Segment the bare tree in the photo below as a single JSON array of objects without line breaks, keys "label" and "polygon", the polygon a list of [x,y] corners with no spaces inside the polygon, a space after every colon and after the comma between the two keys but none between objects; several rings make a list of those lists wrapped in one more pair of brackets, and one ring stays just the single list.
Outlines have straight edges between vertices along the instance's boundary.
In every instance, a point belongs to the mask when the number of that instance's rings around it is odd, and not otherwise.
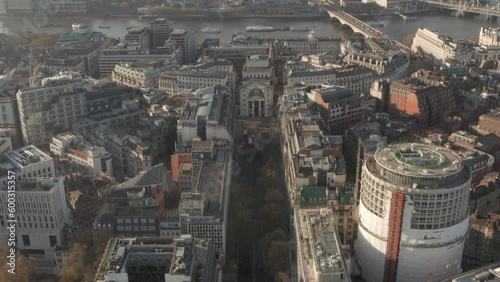
[{"label": "bare tree", "polygon": [[8,271],[11,269],[11,265],[9,265],[10,260],[7,256],[11,255],[10,250],[7,246],[0,246],[0,255],[2,263],[0,267],[0,281],[25,282],[37,281],[33,271],[33,263],[28,257],[28,259],[23,256],[19,249],[15,253],[15,265],[14,274]]},{"label": "bare tree", "polygon": [[79,243],[75,243],[71,249],[69,255],[65,257],[63,261],[64,267],[57,270],[56,275],[59,281],[64,282],[80,282],[91,281],[93,277],[92,278],[93,269],[88,254],[88,247]]}]

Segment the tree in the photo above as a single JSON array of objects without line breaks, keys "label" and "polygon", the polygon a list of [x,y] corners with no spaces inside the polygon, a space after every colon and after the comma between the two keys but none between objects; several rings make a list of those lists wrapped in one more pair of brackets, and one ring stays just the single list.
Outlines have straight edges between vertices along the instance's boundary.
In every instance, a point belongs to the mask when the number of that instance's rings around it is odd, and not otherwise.
[{"label": "tree", "polygon": [[72,239],[72,243],[78,243],[82,245],[89,246],[93,246],[92,231],[92,229],[84,229],[82,228],[75,231],[74,231]]},{"label": "tree", "polygon": [[236,238],[239,248],[243,248],[246,247],[250,248],[251,244],[254,240],[256,235],[256,222],[253,218],[253,213],[251,208],[246,207],[240,203],[238,203],[234,214],[234,218],[235,234]]},{"label": "tree", "polygon": [[402,44],[408,47],[412,47],[411,46],[415,37],[415,34],[411,34],[409,35],[402,40]]},{"label": "tree", "polygon": [[271,187],[267,189],[264,197],[265,201],[260,213],[262,220],[262,225],[265,233],[270,232],[277,227],[285,226],[286,222],[286,210],[283,204],[286,199],[283,199],[283,195],[279,192],[277,187]]},{"label": "tree", "polygon": [[291,280],[288,274],[287,274],[283,272],[278,272],[274,277],[274,281],[277,282],[290,282]]},{"label": "tree", "polygon": [[58,34],[43,34],[33,39],[28,45],[28,47],[32,48],[39,47],[53,47],[56,43],[60,35]]},{"label": "tree", "polygon": [[289,262],[289,249],[288,242],[278,241],[273,241],[269,249],[266,262],[267,268],[273,277],[279,272],[284,271],[288,268]]},{"label": "tree", "polygon": [[91,265],[92,263],[89,258],[88,253],[88,247],[79,243],[75,243],[72,247],[69,254],[64,258],[63,262],[64,266],[56,271],[56,275],[59,281],[64,282],[75,282],[90,281],[93,279],[92,275],[93,269]]},{"label": "tree", "polygon": [[25,282],[37,281],[33,271],[33,263],[30,258],[25,258],[20,251],[21,250],[16,250],[15,255],[15,275],[8,272],[11,267],[9,264],[9,259],[6,257],[10,255],[10,248],[4,245],[0,247],[0,255],[2,264],[0,266],[0,281]]},{"label": "tree", "polygon": [[275,228],[271,233],[267,233],[264,237],[262,242],[264,250],[269,250],[272,243],[272,242],[279,241],[283,242],[288,240],[288,237],[286,233],[283,229],[279,228]]}]

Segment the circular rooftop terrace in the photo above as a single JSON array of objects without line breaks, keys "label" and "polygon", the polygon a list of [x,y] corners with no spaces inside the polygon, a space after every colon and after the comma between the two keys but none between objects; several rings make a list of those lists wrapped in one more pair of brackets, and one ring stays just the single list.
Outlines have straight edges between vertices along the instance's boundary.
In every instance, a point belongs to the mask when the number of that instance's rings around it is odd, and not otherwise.
[{"label": "circular rooftop terrace", "polygon": [[445,157],[441,154],[437,152],[429,150],[425,148],[413,147],[404,147],[396,150],[394,154],[394,158],[401,164],[406,165],[417,167],[428,168],[434,168],[442,165],[446,161]]},{"label": "circular rooftop terrace", "polygon": [[444,147],[415,143],[410,144],[403,144],[391,145],[385,148],[378,150],[375,155],[375,159],[378,164],[385,169],[405,175],[438,176],[443,176],[456,173],[462,169],[463,165],[462,159],[456,154],[450,150]]}]

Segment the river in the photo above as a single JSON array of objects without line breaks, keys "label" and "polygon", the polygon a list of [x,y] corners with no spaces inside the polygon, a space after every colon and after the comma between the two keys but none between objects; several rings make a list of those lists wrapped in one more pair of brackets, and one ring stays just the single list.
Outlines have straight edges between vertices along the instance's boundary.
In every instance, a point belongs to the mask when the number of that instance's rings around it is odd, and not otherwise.
[{"label": "river", "polygon": [[[187,28],[196,32],[197,43],[201,43],[206,38],[217,37],[221,39],[221,43],[229,41],[235,32],[244,32],[247,26],[263,25],[280,27],[291,26],[307,26],[315,31],[318,36],[348,36],[352,34],[351,29],[341,29],[339,23],[331,22],[326,18],[320,18],[312,20],[274,19],[201,19],[178,20],[174,21],[176,28]],[[417,28],[422,27],[434,28],[443,34],[460,39],[466,39],[479,36],[480,26],[499,26],[500,22],[488,22],[485,16],[477,16],[473,18],[458,18],[451,14],[435,15],[418,15],[416,20],[404,22],[398,18],[392,18],[377,20],[385,25],[377,28],[397,40],[401,40],[408,35],[416,32]],[[46,27],[38,28],[36,23],[32,20],[6,17],[0,18],[0,32],[9,33],[30,29],[36,33],[62,33],[71,31],[71,25],[76,22],[85,24],[94,30],[103,32],[109,36],[122,38],[125,34],[127,26],[147,25],[148,21],[142,21],[132,15],[131,16],[117,17],[100,18],[96,17],[84,18],[61,19],[49,22],[63,25],[60,27]],[[276,37],[305,36],[308,32],[276,31],[278,32],[253,33],[253,35],[265,38]],[[216,34],[204,33],[200,30],[206,27],[221,29],[222,33]],[[99,25],[110,26],[110,29],[99,29]]]}]

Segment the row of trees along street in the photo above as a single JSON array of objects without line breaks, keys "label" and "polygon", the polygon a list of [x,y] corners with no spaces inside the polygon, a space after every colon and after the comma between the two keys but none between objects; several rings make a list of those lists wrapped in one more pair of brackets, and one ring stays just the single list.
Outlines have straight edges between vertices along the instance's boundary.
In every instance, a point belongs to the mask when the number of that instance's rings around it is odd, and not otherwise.
[{"label": "row of trees along street", "polygon": [[250,174],[246,177],[240,177],[238,181],[234,181],[231,193],[231,206],[229,236],[229,249],[234,249],[234,254],[228,253],[228,257],[233,256],[238,263],[239,281],[252,281],[250,271],[261,272],[258,260],[263,264],[264,276],[269,281],[285,282],[290,281],[289,274],[289,237],[287,232],[288,226],[288,208],[286,196],[280,184],[280,164],[279,153],[276,149],[277,144],[267,144],[259,159],[259,156],[249,164],[249,169],[245,168],[246,156],[243,156],[242,161],[243,174]]}]

